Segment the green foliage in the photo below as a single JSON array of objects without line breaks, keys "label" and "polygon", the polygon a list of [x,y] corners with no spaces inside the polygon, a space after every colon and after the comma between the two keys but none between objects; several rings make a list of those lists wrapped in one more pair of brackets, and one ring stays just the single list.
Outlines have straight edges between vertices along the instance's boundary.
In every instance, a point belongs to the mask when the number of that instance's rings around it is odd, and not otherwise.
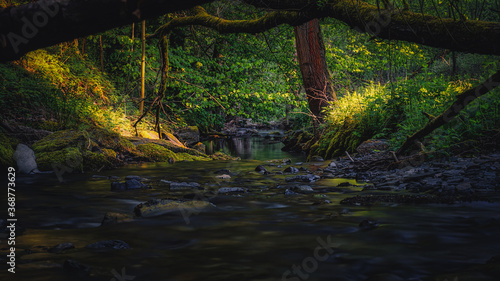
[{"label": "green foliage", "polygon": [[13,158],[13,156],[16,147],[19,142],[17,139],[9,137],[0,130],[0,166],[3,167],[7,167],[14,166],[15,162]]},{"label": "green foliage", "polygon": [[[292,87],[298,80],[296,66],[284,61],[293,56],[293,48],[290,28],[284,33],[279,35],[273,39],[282,39],[281,43],[273,41],[273,45],[267,45],[263,36],[239,35],[228,35],[222,36],[206,30],[194,31],[185,40],[187,46],[170,48],[169,56],[171,69],[168,95],[166,99],[169,105],[169,109],[172,114],[184,111],[184,118],[189,123],[196,124],[201,130],[206,132],[211,128],[221,128],[223,123],[228,119],[239,117],[251,118],[256,121],[264,122],[284,118],[286,114],[286,105],[302,109],[305,102],[304,97],[298,97],[290,93]],[[279,49],[269,54],[268,50],[269,46]]]}]

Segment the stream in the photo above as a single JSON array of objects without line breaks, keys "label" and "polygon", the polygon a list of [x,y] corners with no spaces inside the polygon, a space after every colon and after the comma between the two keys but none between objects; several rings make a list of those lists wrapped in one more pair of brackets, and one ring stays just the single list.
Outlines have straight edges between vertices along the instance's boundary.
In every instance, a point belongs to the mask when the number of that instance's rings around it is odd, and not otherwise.
[{"label": "stream", "polygon": [[[17,176],[16,207],[19,228],[16,240],[16,275],[8,274],[6,263],[7,248],[2,240],[0,280],[135,280],[139,281],[180,280],[250,280],[254,281],[281,280],[458,280],[498,280],[494,277],[478,273],[477,278],[455,273],[486,263],[489,259],[500,254],[500,223],[499,202],[480,202],[449,204],[422,204],[418,205],[380,204],[369,207],[363,206],[345,207],[338,202],[362,190],[364,184],[348,179],[321,179],[312,183],[299,183],[312,188],[312,193],[285,195],[285,190],[298,183],[287,182],[290,174],[262,174],[255,171],[256,166],[262,165],[271,172],[283,171],[287,166],[302,167],[312,171],[326,166],[329,162],[304,163],[304,155],[291,155],[280,150],[282,143],[264,145],[261,138],[239,139],[241,161],[225,161],[135,164],[96,174],[64,174],[62,183],[53,175]],[[210,207],[189,212],[175,211],[149,217],[134,218],[130,221],[101,226],[104,215],[109,212],[128,214],[139,204],[155,198],[194,198],[212,202]],[[141,189],[116,192],[110,189],[111,181],[124,179],[128,175],[138,175],[153,189]],[[104,240],[123,240],[131,249],[88,249],[86,245]],[[165,182],[198,182],[204,190],[170,190]],[[78,271],[64,270],[63,263],[69,259],[90,267],[89,277]],[[248,189],[246,193],[216,194],[220,187],[240,187]],[[48,249],[66,242],[73,243],[75,248],[52,254]],[[229,170],[230,179],[218,179],[215,172]],[[290,158],[292,165],[268,160]],[[428,279],[441,274],[449,274],[447,279]],[[344,181],[352,184],[344,187]]]}]

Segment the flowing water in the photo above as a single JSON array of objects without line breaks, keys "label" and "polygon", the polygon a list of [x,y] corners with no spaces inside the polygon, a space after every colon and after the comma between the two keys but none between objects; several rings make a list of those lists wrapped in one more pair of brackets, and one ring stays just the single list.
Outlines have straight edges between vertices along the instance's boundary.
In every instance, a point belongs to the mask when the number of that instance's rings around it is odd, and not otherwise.
[{"label": "flowing water", "polygon": [[[123,178],[128,175],[137,175],[146,179],[153,189],[110,192],[110,180],[105,178],[92,178],[92,174],[63,176],[65,181],[60,183],[54,175],[40,175],[17,178],[16,202],[18,223],[26,229],[17,236],[17,266],[15,275],[7,274],[5,264],[6,246],[2,245],[0,280],[77,280],[78,276],[75,272],[65,272],[62,267],[65,260],[72,259],[91,267],[91,276],[81,280],[218,280],[421,280],[438,274],[451,273],[449,280],[498,280],[493,277],[480,276],[476,279],[455,273],[486,262],[492,257],[500,253],[500,222],[499,203],[468,203],[448,205],[412,205],[382,204],[371,207],[347,207],[339,204],[340,200],[362,190],[361,185],[343,187],[337,185],[345,179],[322,179],[310,185],[315,193],[290,196],[284,195],[287,174],[261,175],[253,170],[261,163],[270,171],[282,171],[285,167],[264,160],[287,157],[300,162],[300,155],[283,155],[278,146],[262,154],[253,149],[254,160],[163,163],[132,165],[98,174]],[[117,224],[100,226],[105,213],[112,212],[131,214],[137,204],[155,198],[193,196],[193,191],[171,191],[161,180],[200,183],[205,192],[197,198],[209,200],[215,205],[206,209],[189,212],[176,211]],[[84,248],[91,243],[110,239],[126,241],[132,248],[124,250],[98,250]],[[245,187],[249,193],[230,195],[216,195],[206,191],[215,191],[221,187]],[[46,252],[48,248],[64,242],[72,242],[76,247],[59,254]],[[231,180],[216,179],[214,172],[222,169],[231,170]],[[377,222],[377,227],[365,229],[358,226],[365,219]],[[295,165],[314,170],[327,162]]]}]

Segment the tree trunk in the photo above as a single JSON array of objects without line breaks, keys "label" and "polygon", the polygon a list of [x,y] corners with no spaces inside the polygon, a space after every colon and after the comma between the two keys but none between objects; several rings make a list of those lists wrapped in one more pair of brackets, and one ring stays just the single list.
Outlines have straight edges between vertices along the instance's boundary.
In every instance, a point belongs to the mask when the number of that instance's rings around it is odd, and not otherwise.
[{"label": "tree trunk", "polygon": [[99,39],[100,51],[100,56],[101,68],[101,72],[104,72],[104,63],[103,52],[102,37],[103,36],[99,35]]},{"label": "tree trunk", "polygon": [[142,21],[142,26],[141,37],[142,47],[141,68],[141,84],[140,101],[140,105],[139,109],[141,114],[143,113],[144,104],[145,92],[145,40],[146,42],[145,33],[145,21]]},{"label": "tree trunk", "polygon": [[321,112],[324,107],[327,106],[329,101],[336,100],[336,96],[333,89],[332,84],[325,57],[325,49],[318,19],[314,19],[299,26],[294,27],[297,55],[308,102],[311,112],[318,121],[322,120]]}]

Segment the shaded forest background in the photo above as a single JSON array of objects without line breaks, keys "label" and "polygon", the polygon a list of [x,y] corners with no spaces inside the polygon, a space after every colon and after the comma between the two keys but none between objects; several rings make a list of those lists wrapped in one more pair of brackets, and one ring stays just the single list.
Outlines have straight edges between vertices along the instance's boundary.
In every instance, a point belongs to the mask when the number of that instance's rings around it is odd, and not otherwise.
[{"label": "shaded forest background", "polygon": [[[326,52],[326,58],[338,102],[333,103],[325,109],[323,122],[314,133],[296,56],[293,27],[283,25],[259,34],[220,34],[208,28],[193,26],[176,28],[169,37],[169,77],[164,105],[160,114],[162,129],[170,131],[189,125],[197,125],[202,133],[211,134],[222,131],[225,123],[238,118],[250,118],[256,123],[289,122],[291,130],[302,129],[320,137],[304,144],[303,148],[311,153],[330,158],[348,151],[353,151],[362,142],[369,139],[387,139],[394,148],[399,147],[406,138],[426,124],[429,116],[439,115],[452,103],[456,95],[478,84],[500,68],[499,57],[493,56],[461,53],[400,41],[381,40],[351,29],[343,23],[334,19],[321,19],[321,25]],[[68,129],[87,130],[94,127],[105,128],[129,137],[135,134],[133,125],[139,117],[141,62],[141,24],[134,24],[32,52],[17,61],[0,65],[0,103],[2,118],[30,127],[53,131]],[[500,128],[500,98],[498,89],[473,102],[453,121],[432,133],[424,143],[425,149],[450,153],[450,148],[467,141],[477,142],[483,137],[499,136]],[[465,18],[500,22],[500,1],[425,1],[407,1],[412,10],[447,18]],[[157,39],[149,38],[146,42],[145,109],[150,105],[159,90],[161,61]],[[249,5],[235,5],[235,1],[218,1],[205,6],[209,13],[227,19],[254,19],[266,12]],[[146,21],[146,34],[151,35],[163,24],[174,18],[186,16],[190,12],[181,12]],[[152,130],[154,125],[154,114],[150,114],[138,125],[139,129]],[[404,8],[406,1],[390,1],[395,8]],[[2,5],[22,4],[30,1],[2,1]],[[373,4],[381,4],[376,1],[366,1]]]}]

